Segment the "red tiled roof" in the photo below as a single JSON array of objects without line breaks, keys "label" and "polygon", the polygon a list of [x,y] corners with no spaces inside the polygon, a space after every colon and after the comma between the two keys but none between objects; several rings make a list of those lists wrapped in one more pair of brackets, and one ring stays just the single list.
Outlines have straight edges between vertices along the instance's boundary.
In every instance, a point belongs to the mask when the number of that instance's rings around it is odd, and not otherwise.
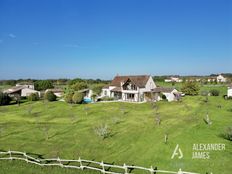
[{"label": "red tiled roof", "polygon": [[124,83],[129,79],[137,86],[141,88],[145,87],[146,84],[150,76],[148,75],[138,75],[136,76],[116,76],[112,81],[110,85],[111,86],[113,86],[120,87],[122,82],[123,83]]}]

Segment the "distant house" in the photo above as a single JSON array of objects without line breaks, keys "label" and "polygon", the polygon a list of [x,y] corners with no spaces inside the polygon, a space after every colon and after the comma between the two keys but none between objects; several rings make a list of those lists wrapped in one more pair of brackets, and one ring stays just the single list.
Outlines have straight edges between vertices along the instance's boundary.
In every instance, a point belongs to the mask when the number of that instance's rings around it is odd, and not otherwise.
[{"label": "distant house", "polygon": [[174,88],[158,87],[152,90],[155,94],[158,101],[161,100],[162,100],[162,95],[164,95],[166,99],[170,102],[171,101],[177,101],[181,98],[181,94],[183,93],[177,91],[175,88]]},{"label": "distant house", "polygon": [[170,78],[163,80],[166,82],[176,82],[179,83],[184,81],[178,77],[170,77]]},{"label": "distant house", "polygon": [[217,80],[215,79],[217,78],[211,77],[206,80],[209,82],[215,82]]},{"label": "distant house", "polygon": [[102,89],[102,93],[101,96],[103,97],[105,96],[112,97],[118,100],[134,102],[143,102],[148,100],[149,96],[152,91],[152,89],[156,88],[156,85],[151,76],[147,75],[138,75],[136,76],[115,76],[115,77],[110,84],[111,85],[106,86]]},{"label": "distant house", "polygon": [[227,80],[225,77],[220,74],[220,76],[219,74],[216,78],[217,82],[226,82]]},{"label": "distant house", "polygon": [[228,88],[227,92],[227,96],[230,97],[232,97],[232,83]]},{"label": "distant house", "polygon": [[4,93],[6,93],[13,97],[17,97],[18,96],[22,97],[26,97],[33,93],[38,93],[39,97],[40,96],[40,92],[30,88],[28,88],[28,85],[18,85],[14,87],[12,87],[4,91]]},{"label": "distant house", "polygon": [[93,91],[92,90],[87,88],[88,89],[84,89],[77,91],[84,94],[84,99],[91,99],[92,95],[93,95]]},{"label": "distant house", "polygon": [[64,90],[63,89],[59,89],[55,88],[56,89],[47,89],[45,92],[45,93],[49,91],[53,92],[55,96],[56,95],[58,97],[62,97],[64,93]]},{"label": "distant house", "polygon": [[15,85],[18,86],[23,86],[27,88],[35,90],[34,89],[34,84],[26,82],[22,82]]}]

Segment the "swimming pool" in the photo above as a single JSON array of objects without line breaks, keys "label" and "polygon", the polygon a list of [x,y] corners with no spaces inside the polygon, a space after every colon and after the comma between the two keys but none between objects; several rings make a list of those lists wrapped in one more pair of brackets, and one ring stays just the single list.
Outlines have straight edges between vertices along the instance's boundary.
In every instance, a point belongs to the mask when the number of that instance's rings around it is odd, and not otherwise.
[{"label": "swimming pool", "polygon": [[90,98],[84,98],[83,101],[85,103],[91,103],[92,101],[92,99]]}]

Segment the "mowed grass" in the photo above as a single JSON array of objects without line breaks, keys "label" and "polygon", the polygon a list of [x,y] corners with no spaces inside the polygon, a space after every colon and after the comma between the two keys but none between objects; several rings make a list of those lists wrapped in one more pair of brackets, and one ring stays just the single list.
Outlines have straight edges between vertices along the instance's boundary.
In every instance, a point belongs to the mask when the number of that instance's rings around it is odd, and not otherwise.
[{"label": "mowed grass", "polygon": [[[216,97],[210,96],[208,104],[204,102],[204,97],[200,96],[191,97],[186,95],[181,102],[157,102],[158,112],[161,119],[161,124],[159,127],[155,121],[155,112],[150,103],[138,104],[134,103],[99,103],[83,105],[70,105],[64,102],[26,102],[20,105],[0,106],[0,150],[16,150],[39,154],[44,158],[57,157],[69,159],[78,159],[79,156],[84,159],[103,161],[120,165],[126,164],[144,166],[144,167],[157,166],[158,169],[176,171],[180,169],[187,171],[203,173],[210,172],[228,174],[232,171],[231,159],[232,153],[232,145],[231,141],[225,140],[219,136],[227,127],[232,125],[232,100],[225,100],[220,96]],[[1,173],[35,173],[39,174],[50,173],[85,173],[90,174],[95,172],[86,170],[82,171],[70,169],[64,169],[57,167],[41,167],[17,161],[1,161],[0,160]],[[199,143],[222,143],[226,144],[226,151],[210,151],[210,159],[192,159],[192,145]],[[111,136],[103,140],[95,134],[94,127],[103,124],[107,124],[111,131]],[[171,156],[178,143],[184,155],[182,159],[175,158],[171,160]],[[203,121],[208,111],[212,124],[209,126]],[[164,144],[164,135],[168,133],[168,143]],[[144,172],[134,170],[133,173],[142,173]],[[47,140],[46,131],[49,135]],[[222,105],[221,109],[218,105]]]}]

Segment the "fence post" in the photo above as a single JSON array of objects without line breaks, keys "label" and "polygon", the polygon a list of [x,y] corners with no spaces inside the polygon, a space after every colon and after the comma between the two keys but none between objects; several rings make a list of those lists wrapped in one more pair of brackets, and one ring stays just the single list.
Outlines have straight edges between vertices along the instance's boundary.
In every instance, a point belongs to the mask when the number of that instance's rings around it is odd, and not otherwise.
[{"label": "fence post", "polygon": [[82,163],[80,156],[78,160],[79,160],[81,170],[85,169],[84,168],[82,164]]},{"label": "fence post", "polygon": [[10,149],[8,152],[9,152],[10,156],[10,160],[12,160],[12,157]]},{"label": "fence post", "polygon": [[102,173],[105,174],[105,170],[104,163],[103,160],[100,165],[102,166]]},{"label": "fence post", "polygon": [[183,173],[181,169],[182,168],[180,168],[177,174],[183,174]]},{"label": "fence post", "polygon": [[58,156],[57,160],[60,164],[60,165],[63,169],[63,164],[61,162],[60,158]]},{"label": "fence post", "polygon": [[26,161],[28,164],[28,158],[26,154],[26,152],[24,152],[24,156],[26,157]]},{"label": "fence post", "polygon": [[150,170],[151,174],[154,174],[154,170],[152,166],[151,166]]},{"label": "fence post", "polygon": [[125,170],[125,174],[128,174],[128,169],[125,163],[124,164],[123,166]]}]

